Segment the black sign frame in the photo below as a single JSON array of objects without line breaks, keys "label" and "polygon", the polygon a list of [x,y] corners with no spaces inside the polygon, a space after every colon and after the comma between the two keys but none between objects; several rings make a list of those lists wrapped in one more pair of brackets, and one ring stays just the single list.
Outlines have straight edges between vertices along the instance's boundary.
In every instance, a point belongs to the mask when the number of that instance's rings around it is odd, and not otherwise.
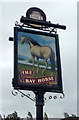
[{"label": "black sign frame", "polygon": [[[16,27],[14,27],[14,72],[13,85],[14,89],[26,90],[37,91],[40,89],[41,89],[46,92],[52,92],[63,93],[62,80],[61,65],[60,56],[59,43],[58,34],[55,34],[46,32],[38,31],[27,29]],[[36,34],[48,36],[53,37],[55,37],[56,49],[57,64],[58,74],[57,85],[54,85],[50,86],[52,85],[48,86],[42,85],[41,86],[37,85],[32,85],[31,83],[31,85],[20,82],[18,78],[18,32],[22,32]]]}]

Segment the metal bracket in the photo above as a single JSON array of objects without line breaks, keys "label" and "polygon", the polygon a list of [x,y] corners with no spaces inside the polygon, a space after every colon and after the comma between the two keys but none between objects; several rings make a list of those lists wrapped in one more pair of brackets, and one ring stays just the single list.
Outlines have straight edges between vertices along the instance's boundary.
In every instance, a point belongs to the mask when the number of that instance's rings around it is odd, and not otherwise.
[{"label": "metal bracket", "polygon": [[57,29],[55,28],[50,27],[49,30],[50,33],[52,33],[52,32],[56,34],[57,34]]},{"label": "metal bracket", "polygon": [[[36,98],[34,98],[30,97],[30,94],[26,94],[21,91],[17,89],[13,89],[12,91],[12,95],[16,96],[17,94],[18,96],[18,91],[21,95],[21,97],[26,97],[30,99],[31,101],[35,102],[36,100]],[[55,99],[55,101],[58,97],[58,95],[52,95],[54,96],[50,95],[48,98],[44,97],[44,103],[45,103],[50,100],[53,99]],[[61,93],[62,95],[61,94],[59,98],[63,99],[65,96],[65,94],[63,93]]]},{"label": "metal bracket", "polygon": [[26,25],[22,23],[19,23],[17,20],[15,23],[15,26],[22,28],[24,27],[27,28],[38,29],[44,31],[46,31],[52,33],[52,32],[56,34],[57,34],[57,28],[44,26],[42,27],[35,26],[31,24],[28,24]]},{"label": "metal bracket", "polygon": [[13,37],[9,37],[9,41],[14,41],[14,38]]},{"label": "metal bracket", "polygon": [[14,96],[18,95],[18,91],[21,95],[21,97],[26,97],[30,99],[31,101],[35,102],[35,98],[30,97],[30,94],[26,94],[21,91],[17,89],[13,89],[12,91],[12,95],[14,95]]},{"label": "metal bracket", "polygon": [[[50,95],[47,99],[45,96],[44,101],[46,102],[52,99],[57,99],[59,95],[60,94],[56,95],[52,95],[54,96]],[[62,95],[61,94],[59,98],[63,99],[65,96],[65,94],[63,93],[61,93]]]}]

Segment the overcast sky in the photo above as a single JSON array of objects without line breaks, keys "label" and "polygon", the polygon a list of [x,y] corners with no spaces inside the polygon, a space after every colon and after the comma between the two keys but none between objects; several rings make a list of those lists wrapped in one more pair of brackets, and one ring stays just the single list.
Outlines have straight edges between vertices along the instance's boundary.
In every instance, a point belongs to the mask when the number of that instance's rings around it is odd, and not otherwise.
[{"label": "overcast sky", "polygon": [[[18,112],[20,117],[26,117],[28,111],[32,112],[32,113],[35,118],[35,103],[34,103],[27,98],[22,98],[19,93],[15,98],[11,93],[12,89],[12,84],[11,84],[13,76],[13,42],[9,42],[8,39],[11,35],[13,38],[13,29],[15,21],[19,21],[21,16],[24,15],[25,17],[26,13],[26,10],[31,7],[38,7],[43,10],[46,14],[47,18],[47,21],[51,21],[53,23],[57,23],[61,24],[66,25],[67,29],[65,31],[63,30],[58,30],[60,47],[61,60],[62,66],[63,89],[64,90],[65,98],[61,100],[59,97],[61,95],[57,93],[58,99],[54,100],[55,99],[49,100],[45,103],[44,110],[48,115],[48,117],[63,117],[63,113],[66,112],[67,112],[70,114],[77,114],[77,1],[71,0],[69,2],[64,0],[60,2],[59,0],[56,0],[56,2],[52,0],[50,2],[50,0],[42,2],[40,2],[37,0],[37,2],[32,2],[32,0],[28,1],[24,2],[0,2],[0,17],[1,15],[0,24],[1,27],[0,32],[0,66],[1,64],[0,71],[0,83],[1,81],[0,88],[0,112],[3,116],[4,114],[6,115],[13,112],[14,110]],[[46,93],[45,96],[47,99],[49,95],[53,95],[53,93]],[[25,91],[23,92],[30,93],[34,98],[34,94],[31,92]]]}]

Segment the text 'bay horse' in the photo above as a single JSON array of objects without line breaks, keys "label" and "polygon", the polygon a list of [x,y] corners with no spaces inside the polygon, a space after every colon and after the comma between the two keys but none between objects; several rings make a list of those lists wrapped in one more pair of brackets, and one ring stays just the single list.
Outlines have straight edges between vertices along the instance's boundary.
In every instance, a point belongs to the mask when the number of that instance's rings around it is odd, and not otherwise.
[{"label": "text 'bay horse'", "polygon": [[51,67],[51,68],[52,73],[55,69],[55,55],[51,47],[47,46],[42,46],[39,44],[34,40],[30,37],[25,35],[24,34],[21,38],[21,44],[25,43],[23,42],[28,42],[30,47],[31,57],[32,55],[33,67],[34,70],[35,58],[36,56],[37,61],[37,74],[39,71],[39,59],[43,59],[46,66],[46,67],[42,72],[43,76],[44,75],[46,68],[47,70],[48,65],[47,61],[50,57]]}]

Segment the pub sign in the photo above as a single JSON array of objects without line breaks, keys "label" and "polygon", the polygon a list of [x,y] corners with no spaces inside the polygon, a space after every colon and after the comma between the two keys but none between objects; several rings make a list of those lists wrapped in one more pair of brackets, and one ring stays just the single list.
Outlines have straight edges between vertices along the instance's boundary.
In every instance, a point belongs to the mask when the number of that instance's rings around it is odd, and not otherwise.
[{"label": "pub sign", "polygon": [[14,27],[14,72],[13,87],[16,89],[26,90],[30,90],[34,91],[39,89],[43,89],[46,92],[57,92],[61,93],[63,92],[62,87],[62,82],[61,67],[60,58],[59,43],[58,34],[55,34],[42,31],[32,30],[27,28],[27,29],[16,27]]}]

